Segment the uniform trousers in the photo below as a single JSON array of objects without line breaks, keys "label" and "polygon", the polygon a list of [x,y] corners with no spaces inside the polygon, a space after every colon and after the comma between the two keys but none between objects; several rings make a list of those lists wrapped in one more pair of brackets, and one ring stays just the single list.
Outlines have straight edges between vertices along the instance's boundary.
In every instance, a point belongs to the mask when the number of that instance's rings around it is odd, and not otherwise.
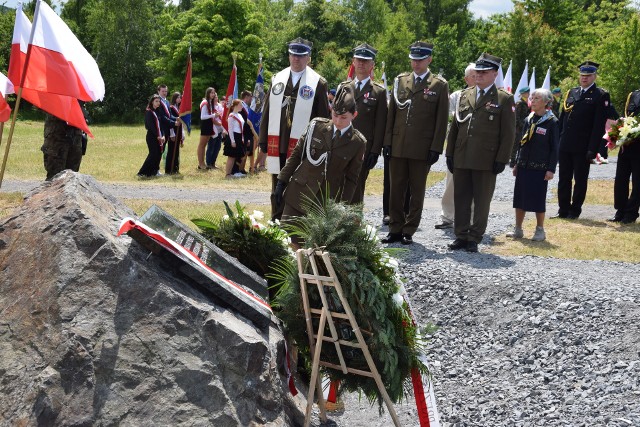
[{"label": "uniform trousers", "polygon": [[[412,236],[417,229],[420,223],[425,196],[426,180],[430,167],[425,160],[420,160],[392,157],[390,161],[390,202],[389,211],[390,217],[389,232],[406,234]],[[409,202],[409,208],[408,213],[405,213],[404,205],[408,187],[411,195]]]},{"label": "uniform trousers", "polygon": [[[455,168],[453,173],[454,181],[454,202],[455,206],[454,231],[457,238],[468,241],[481,242],[487,226],[491,202],[495,188],[496,179],[496,175],[490,171]],[[473,222],[472,219],[472,209],[473,211]]]},{"label": "uniform trousers", "polygon": [[[558,213],[561,215],[572,215],[578,217],[581,213],[587,190],[588,179],[590,168],[590,163],[586,158],[586,152],[569,152],[560,150],[558,155],[559,165],[558,195],[559,209]],[[573,191],[572,190],[572,180],[574,180]]]},{"label": "uniform trousers", "polygon": [[[363,164],[361,169],[353,196],[351,201],[353,204],[362,203],[363,201],[365,189],[366,182],[369,174],[370,169],[366,166],[366,160]],[[365,154],[365,161],[367,156]]]},{"label": "uniform trousers", "polygon": [[[617,211],[616,216],[630,220],[638,219],[640,207],[640,144],[637,142],[629,146],[621,148],[618,158],[614,186],[614,206]],[[631,193],[629,193],[629,183],[630,177],[632,182]]]},{"label": "uniform trousers", "polygon": [[[272,186],[270,199],[271,203],[271,214],[272,220],[281,219],[283,212],[284,202],[278,206],[275,199],[275,192],[276,186],[278,182],[278,174],[272,174]],[[280,169],[284,168],[287,158],[286,153],[280,153],[279,159],[280,161]]]}]

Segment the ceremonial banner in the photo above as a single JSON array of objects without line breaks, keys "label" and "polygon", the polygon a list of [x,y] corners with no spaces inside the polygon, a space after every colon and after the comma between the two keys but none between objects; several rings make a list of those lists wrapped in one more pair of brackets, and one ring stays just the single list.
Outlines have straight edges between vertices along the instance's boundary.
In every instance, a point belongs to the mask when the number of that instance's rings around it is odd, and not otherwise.
[{"label": "ceremonial banner", "polygon": [[192,97],[192,69],[191,48],[189,48],[187,67],[184,83],[183,85],[182,98],[179,111],[179,115],[181,119],[187,128],[187,132],[190,136],[191,128]]},{"label": "ceremonial banner", "polygon": [[347,80],[352,81],[355,75],[355,69],[353,63],[352,63],[348,69]]},{"label": "ceremonial banner", "polygon": [[228,130],[228,126],[227,119],[231,103],[233,100],[238,98],[237,67],[236,69],[235,58],[232,69],[229,81],[225,98],[224,107],[224,111],[222,120],[222,124],[224,128]]},{"label": "ceremonial banner", "polygon": [[249,110],[248,118],[252,123],[257,134],[259,134],[263,108],[265,100],[264,84],[263,67],[262,62],[260,62],[253,92],[251,104]]},{"label": "ceremonial banner", "polygon": [[497,89],[498,88],[504,88],[504,76],[502,68],[502,66],[500,63],[497,76],[494,83]]},{"label": "ceremonial banner", "polygon": [[526,87],[528,84],[527,75],[528,77],[528,61],[526,61],[526,64],[524,69],[517,87],[514,93],[514,101],[517,102],[520,100],[520,96],[519,91],[522,88]]},{"label": "ceremonial banner", "polygon": [[542,86],[543,89],[551,90],[550,76],[551,66],[549,66],[544,80]]},{"label": "ceremonial banner", "polygon": [[506,73],[505,72],[504,81],[504,90],[508,91],[509,93],[513,93],[512,69],[512,61],[510,61],[510,63]]},{"label": "ceremonial banner", "polygon": [[0,122],[5,122],[9,120],[11,113],[11,109],[6,101],[6,95],[12,93],[13,93],[13,85],[11,82],[4,74],[0,73]]},{"label": "ceremonial banner", "polygon": [[532,92],[536,89],[536,88],[535,67],[533,67],[533,68],[530,80],[528,85],[531,93]]}]

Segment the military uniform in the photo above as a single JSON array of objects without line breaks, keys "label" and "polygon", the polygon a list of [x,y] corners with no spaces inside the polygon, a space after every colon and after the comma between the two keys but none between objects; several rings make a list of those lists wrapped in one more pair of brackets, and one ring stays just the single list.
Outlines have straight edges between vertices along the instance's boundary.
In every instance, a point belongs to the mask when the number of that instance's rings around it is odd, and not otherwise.
[{"label": "military uniform", "polygon": [[69,125],[64,121],[52,115],[47,115],[45,120],[44,129],[44,143],[41,149],[44,154],[44,166],[47,173],[46,179],[51,180],[58,173],[66,169],[70,169],[78,173],[82,158],[82,130]]},{"label": "military uniform", "polygon": [[[369,172],[373,162],[381,152],[385,134],[385,127],[387,115],[387,94],[384,86],[373,81],[369,78],[359,89],[357,83],[362,83],[354,80],[357,117],[353,121],[353,126],[363,134],[367,141],[364,159],[365,161],[359,175],[357,186],[352,199],[352,203],[362,203],[364,195],[366,182]],[[358,46],[354,50],[354,58],[373,61],[377,52],[374,48],[365,43]]]},{"label": "military uniform", "polygon": [[[583,94],[582,87],[571,88],[567,93],[560,119],[559,168],[558,195],[559,207],[558,216],[562,218],[576,218],[580,216],[586,195],[590,163],[598,151],[605,129],[607,109],[610,103],[609,93],[593,84]],[[572,180],[576,181],[572,192]]]},{"label": "military uniform", "polygon": [[[635,222],[639,215],[640,205],[640,142],[637,141],[629,145],[620,147],[620,151],[618,158],[614,187],[614,206],[617,212],[612,220],[626,223],[630,223]],[[628,95],[625,107],[625,116],[640,116],[640,90],[636,90]],[[632,183],[631,192],[629,195],[629,183],[630,177]]]},{"label": "military uniform", "polygon": [[[390,172],[390,219],[389,230],[390,234],[400,234],[411,237],[418,228],[422,213],[427,176],[431,165],[428,161],[431,152],[442,153],[448,120],[448,83],[442,78],[434,75],[429,71],[424,79],[420,83],[415,82],[414,73],[404,73],[396,77],[388,111],[384,145],[391,147]],[[408,215],[404,211],[404,202],[407,186],[411,194]]]},{"label": "military uniform", "polygon": [[554,95],[552,102],[551,110],[556,117],[559,118],[560,116],[560,103],[556,98]]},{"label": "military uniform", "polygon": [[[338,136],[334,138],[334,125],[331,120],[322,118],[315,118],[296,145],[290,157],[278,176],[278,180],[285,182],[283,218],[305,215],[304,203],[307,197],[313,200],[320,199],[328,188],[330,198],[347,202],[351,201],[356,187],[366,145],[366,140],[362,134],[351,125],[342,135],[338,130]],[[312,132],[311,136],[307,139],[307,132]]]},{"label": "military uniform", "polygon": [[[455,216],[454,221],[454,230],[459,246],[449,246],[453,249],[462,249],[465,243],[473,242],[477,252],[477,245],[482,239],[487,226],[491,200],[495,188],[496,176],[509,161],[515,134],[515,107],[513,95],[501,89],[497,89],[493,83],[478,100],[478,86],[466,89],[461,93],[459,106],[456,112],[448,135],[446,155],[448,160],[448,165],[453,162]],[[490,58],[496,70],[501,60],[492,56],[483,54],[476,63],[476,70],[484,70],[488,68],[479,68],[486,57]],[[473,202],[473,221],[470,215]]]}]

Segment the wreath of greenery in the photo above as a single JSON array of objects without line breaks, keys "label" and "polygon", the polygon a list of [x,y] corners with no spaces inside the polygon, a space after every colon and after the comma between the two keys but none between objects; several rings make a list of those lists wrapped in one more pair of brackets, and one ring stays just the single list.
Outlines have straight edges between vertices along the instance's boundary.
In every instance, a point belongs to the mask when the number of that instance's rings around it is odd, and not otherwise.
[{"label": "wreath of greenery", "polygon": [[[411,392],[411,372],[415,367],[423,374],[428,374],[427,368],[418,358],[424,351],[424,342],[411,317],[408,306],[400,294],[404,289],[397,273],[397,263],[390,255],[399,253],[400,249],[384,249],[379,242],[374,228],[365,224],[359,207],[341,204],[329,199],[307,203],[307,215],[296,219],[284,226],[290,234],[295,234],[303,240],[305,248],[322,248],[330,254],[332,265],[342,286],[346,298],[365,338],[370,352],[391,400],[397,403]],[[274,303],[290,337],[295,341],[309,373],[312,361],[301,298],[297,267],[288,260],[280,260],[273,278],[277,280],[278,291]],[[335,380],[340,380],[340,391],[359,391],[373,404],[377,399],[380,412],[383,408],[383,399],[374,380],[368,377],[343,373],[335,369],[322,368],[324,374]],[[360,350],[355,349],[344,353],[350,367],[368,370],[366,362]],[[323,359],[339,365],[334,345],[323,345]],[[337,326],[342,339],[356,339],[347,322]],[[308,287],[311,307],[320,307],[320,298],[316,287]],[[334,305],[331,310],[340,311],[340,302],[336,294],[329,298]]]}]

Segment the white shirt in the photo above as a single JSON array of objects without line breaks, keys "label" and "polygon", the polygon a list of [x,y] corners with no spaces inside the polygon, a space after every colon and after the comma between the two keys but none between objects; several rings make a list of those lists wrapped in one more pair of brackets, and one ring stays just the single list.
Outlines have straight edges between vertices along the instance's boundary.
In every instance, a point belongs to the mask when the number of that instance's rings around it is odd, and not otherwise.
[{"label": "white shirt", "polygon": [[358,88],[358,83],[361,83],[360,88],[361,91],[370,79],[370,77],[368,77],[363,80],[359,81],[356,76],[356,78],[354,80],[355,87]]},{"label": "white shirt", "polygon": [[220,120],[224,113],[224,108],[221,103],[217,103],[214,105],[214,109],[218,116],[217,118],[214,118],[214,138],[224,131],[224,127],[220,124],[220,125],[215,124],[215,120]]},{"label": "white shirt", "polygon": [[421,79],[421,81],[424,81],[427,75],[429,74],[430,70],[427,70],[426,72],[420,75],[416,75],[415,72],[413,72],[414,76],[414,82],[419,76]]},{"label": "white shirt", "polygon": [[228,120],[229,129],[229,133],[231,140],[237,144],[243,141],[235,141],[235,134],[237,133],[242,134],[242,130],[244,125],[244,119],[239,112],[235,112],[230,114]]},{"label": "white shirt", "polygon": [[484,90],[484,94],[487,94],[492,87],[496,83],[492,83],[492,84],[483,89],[482,89],[479,87],[477,87],[476,101],[478,101],[478,100],[480,96],[480,90]]},{"label": "white shirt", "polygon": [[293,86],[295,87],[298,83],[303,74],[306,69],[299,72],[293,72],[295,71],[291,70],[291,78]]},{"label": "white shirt", "polygon": [[[349,129],[352,125],[352,123],[350,123],[350,124],[341,130],[339,131],[341,132],[340,136],[343,136]],[[334,123],[333,128],[333,133],[335,136],[335,132],[338,131],[338,130]]]}]

